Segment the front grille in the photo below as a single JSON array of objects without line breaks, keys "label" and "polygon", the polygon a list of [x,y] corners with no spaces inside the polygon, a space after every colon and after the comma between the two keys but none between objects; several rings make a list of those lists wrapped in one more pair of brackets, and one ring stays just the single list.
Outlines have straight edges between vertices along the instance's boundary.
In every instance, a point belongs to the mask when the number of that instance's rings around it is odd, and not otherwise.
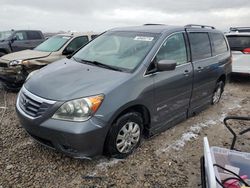
[{"label": "front grille", "polygon": [[47,100],[44,99],[44,102],[42,99],[35,96],[26,90],[24,93],[21,89],[19,96],[19,106],[23,112],[24,112],[28,115],[32,117],[36,118],[43,115],[52,105],[52,102],[48,103]]},{"label": "front grille", "polygon": [[0,63],[0,67],[8,67],[8,64],[6,63]]}]

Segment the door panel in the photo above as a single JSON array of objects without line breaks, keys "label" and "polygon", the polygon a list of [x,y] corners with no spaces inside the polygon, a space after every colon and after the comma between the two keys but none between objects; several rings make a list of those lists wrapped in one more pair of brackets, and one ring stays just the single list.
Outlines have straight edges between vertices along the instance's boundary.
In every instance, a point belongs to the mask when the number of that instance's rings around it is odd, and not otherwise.
[{"label": "door panel", "polygon": [[155,83],[155,112],[157,115],[159,126],[164,125],[172,121],[177,118],[185,116],[187,112],[189,105],[192,89],[192,67],[191,62],[183,65],[176,67],[176,69],[172,71],[159,72],[155,77],[154,81]]},{"label": "door panel", "polygon": [[199,108],[204,105],[209,103],[211,98],[211,95],[214,89],[214,84],[216,76],[215,75],[217,59],[216,57],[212,57],[212,51],[209,36],[207,32],[190,32],[188,34],[190,42],[192,58],[193,62],[194,72],[194,77],[193,90],[190,108],[193,109]]},{"label": "door panel", "polygon": [[155,106],[154,110],[157,123],[156,127],[161,127],[166,125],[170,126],[170,122],[177,121],[175,120],[186,118],[188,108],[191,96],[192,88],[192,81],[193,77],[192,64],[188,60],[186,45],[184,35],[181,31],[180,33],[176,33],[167,38],[159,50],[153,62],[157,62],[161,60],[175,60],[177,63],[176,69],[171,71],[157,72],[154,77],[155,93]]},{"label": "door panel", "polygon": [[11,43],[12,49],[14,52],[22,50],[29,49],[30,45],[30,42],[31,41],[27,40],[27,36],[26,32],[22,31],[19,31],[14,34],[15,39],[12,43],[12,45]]}]

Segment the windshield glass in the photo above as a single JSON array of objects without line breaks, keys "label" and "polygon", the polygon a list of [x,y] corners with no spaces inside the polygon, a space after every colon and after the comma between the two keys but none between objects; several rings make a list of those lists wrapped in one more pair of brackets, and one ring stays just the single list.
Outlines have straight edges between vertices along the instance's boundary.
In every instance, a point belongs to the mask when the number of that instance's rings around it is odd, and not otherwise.
[{"label": "windshield glass", "polygon": [[147,33],[137,32],[107,32],[94,40],[81,49],[81,50],[74,55],[74,58],[92,62],[96,61],[106,65],[123,69],[127,71],[131,71],[137,67],[140,64],[154,44],[158,37],[158,34]]},{"label": "windshield glass", "polygon": [[13,32],[11,31],[4,31],[0,32],[0,40],[4,40],[8,38],[12,35]]},{"label": "windshield glass", "polygon": [[71,37],[67,36],[56,36],[52,37],[48,39],[36,47],[34,50],[48,52],[52,52],[57,51],[67,42],[68,42]]},{"label": "windshield glass", "polygon": [[245,49],[246,48],[250,48],[250,36],[240,36],[234,35],[236,36],[232,35],[234,36],[227,36],[227,37],[231,50],[237,50],[241,51]]}]

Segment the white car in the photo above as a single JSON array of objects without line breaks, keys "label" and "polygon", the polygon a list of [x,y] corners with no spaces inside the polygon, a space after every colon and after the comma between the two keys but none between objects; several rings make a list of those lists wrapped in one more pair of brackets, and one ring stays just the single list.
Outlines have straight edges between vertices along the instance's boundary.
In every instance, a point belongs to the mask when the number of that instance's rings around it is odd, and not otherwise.
[{"label": "white car", "polygon": [[232,73],[239,74],[243,74],[250,75],[250,32],[245,32],[247,31],[244,27],[244,30],[241,30],[241,28],[232,28],[235,30],[231,30],[230,33],[227,33],[226,36],[228,40],[232,53],[233,58],[232,67]]}]

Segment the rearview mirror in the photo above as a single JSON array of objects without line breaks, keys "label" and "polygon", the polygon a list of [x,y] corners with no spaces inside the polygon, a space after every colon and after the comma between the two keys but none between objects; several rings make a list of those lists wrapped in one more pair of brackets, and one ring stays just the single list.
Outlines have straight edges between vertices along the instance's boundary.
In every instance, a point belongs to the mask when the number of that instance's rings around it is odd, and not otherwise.
[{"label": "rearview mirror", "polygon": [[177,62],[174,60],[159,60],[161,61],[157,62],[157,70],[160,71],[167,71],[174,70],[176,68]]}]

